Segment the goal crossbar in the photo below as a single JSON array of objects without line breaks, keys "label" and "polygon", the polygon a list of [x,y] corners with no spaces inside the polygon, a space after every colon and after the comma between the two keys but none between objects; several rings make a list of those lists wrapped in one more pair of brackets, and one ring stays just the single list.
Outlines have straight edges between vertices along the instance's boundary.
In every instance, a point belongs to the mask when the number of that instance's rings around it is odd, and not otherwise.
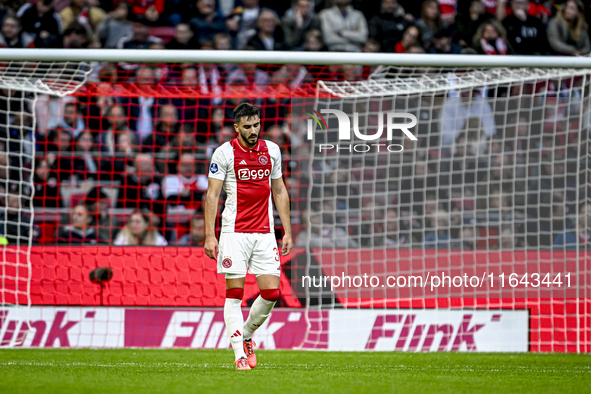
[{"label": "goal crossbar", "polygon": [[567,68],[591,68],[591,57],[508,56],[407,54],[373,53],[308,52],[266,51],[230,51],[208,50],[148,50],[87,49],[4,49],[0,53],[0,61],[58,61],[167,63],[245,63],[268,64],[317,64],[338,65],[342,64],[359,65],[390,65],[427,67],[431,66],[444,67],[481,67],[485,68],[506,67]]}]

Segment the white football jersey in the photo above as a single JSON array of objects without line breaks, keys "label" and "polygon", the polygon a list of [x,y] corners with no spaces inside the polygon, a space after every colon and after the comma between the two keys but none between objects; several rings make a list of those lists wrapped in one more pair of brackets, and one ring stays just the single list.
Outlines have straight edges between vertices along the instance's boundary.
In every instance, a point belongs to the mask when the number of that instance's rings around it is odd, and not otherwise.
[{"label": "white football jersey", "polygon": [[271,188],[271,180],[282,178],[281,159],[281,153],[278,145],[270,141],[259,139],[256,146],[252,149],[246,148],[235,138],[217,148],[213,153],[209,168],[209,177],[223,181],[223,188],[227,195],[222,217],[222,232],[255,233],[274,233],[274,225]]}]

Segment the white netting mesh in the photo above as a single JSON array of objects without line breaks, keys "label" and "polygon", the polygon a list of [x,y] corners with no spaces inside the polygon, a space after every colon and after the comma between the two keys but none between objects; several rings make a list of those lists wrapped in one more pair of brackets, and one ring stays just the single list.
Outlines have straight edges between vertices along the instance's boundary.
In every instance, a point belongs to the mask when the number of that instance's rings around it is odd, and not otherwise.
[{"label": "white netting mesh", "polygon": [[[591,225],[589,185],[589,71],[571,69],[484,69],[385,67],[375,70],[368,82],[320,81],[316,103],[299,103],[323,115],[328,127],[309,120],[314,137],[300,158],[308,165],[310,186],[305,205],[304,227],[295,244],[308,250],[305,268],[295,275],[351,276],[364,274],[380,278],[379,286],[362,285],[335,289],[325,283],[319,286],[299,284],[310,309],[370,308],[392,316],[392,309],[438,308],[434,320],[443,326],[450,318],[446,309],[489,309],[530,310],[533,324],[528,333],[533,348],[542,343],[553,350],[583,345],[589,314],[580,303],[587,295],[589,269],[587,251]],[[387,348],[396,337],[397,350],[461,350],[421,324],[419,315],[416,322],[400,317],[380,327],[379,342],[364,325],[336,327],[331,318],[330,338],[346,336],[352,348]],[[431,292],[411,286],[384,288],[386,276],[420,276],[422,281],[441,271],[483,276],[489,286],[469,286],[455,290],[437,288]],[[386,128],[388,112],[413,114],[419,122],[412,130],[418,141],[412,141],[397,129],[389,141],[385,131],[378,140],[366,141],[352,135],[350,140],[339,139],[340,120],[325,108],[347,114],[352,129],[356,112],[360,135],[374,135],[382,123]],[[571,293],[564,289],[527,286],[521,281],[519,293],[506,283],[506,290],[491,288],[489,274],[497,281],[502,272],[526,274],[566,273],[568,266],[572,272]],[[541,313],[554,302],[567,304],[572,301],[557,318],[578,323],[565,325],[562,338],[550,340],[549,320]],[[322,316],[313,314],[307,345],[316,346],[330,335],[323,331]],[[512,334],[507,339],[506,351],[520,348]],[[388,152],[386,146],[397,145],[398,153]]]},{"label": "white netting mesh", "polygon": [[91,70],[90,64],[82,62],[32,62],[14,61],[8,62],[0,63],[0,86],[4,89],[12,89],[18,91],[49,95],[62,97],[73,93],[85,82],[87,77]]},{"label": "white netting mesh", "polygon": [[11,317],[17,319],[6,322],[0,342],[0,346],[17,346],[23,338],[28,328],[28,309],[30,305],[30,285],[31,271],[30,256],[32,239],[36,230],[33,221],[33,178],[35,155],[35,105],[38,94],[43,94],[62,97],[72,93],[84,83],[91,68],[87,63],[63,62],[9,62],[0,64],[0,199],[0,245],[2,252],[0,266],[0,321],[7,317],[10,305]]}]

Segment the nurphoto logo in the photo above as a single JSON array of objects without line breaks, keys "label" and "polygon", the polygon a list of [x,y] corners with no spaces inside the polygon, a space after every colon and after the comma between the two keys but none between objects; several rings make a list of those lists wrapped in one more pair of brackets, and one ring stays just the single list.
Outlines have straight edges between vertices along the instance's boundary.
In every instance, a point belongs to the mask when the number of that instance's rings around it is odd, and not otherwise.
[{"label": "nurphoto logo", "polygon": [[[377,114],[378,124],[377,131],[373,134],[362,134],[359,130],[359,116],[358,112],[353,112],[353,132],[355,139],[363,141],[376,141],[382,138],[384,130],[384,114],[386,118],[386,137],[387,141],[391,141],[395,131],[401,131],[408,138],[413,141],[417,141],[417,137],[415,137],[409,129],[413,128],[417,123],[417,118],[412,114],[408,113],[386,112],[380,112]],[[319,129],[325,132],[328,131],[328,126],[326,121],[322,114],[331,114],[337,117],[338,125],[338,137],[339,141],[352,141],[351,128],[351,121],[348,115],[344,111],[333,109],[321,109],[320,113],[314,110],[310,113],[305,113],[313,119],[307,119],[307,139],[311,141],[314,140],[314,123],[318,125]],[[402,152],[404,148],[399,144],[373,143],[372,144],[366,143],[340,144],[322,143],[318,145],[318,152],[331,150],[363,153],[371,151],[379,151],[383,148],[389,152],[396,153]],[[410,122],[396,122],[401,119],[410,120]]]}]

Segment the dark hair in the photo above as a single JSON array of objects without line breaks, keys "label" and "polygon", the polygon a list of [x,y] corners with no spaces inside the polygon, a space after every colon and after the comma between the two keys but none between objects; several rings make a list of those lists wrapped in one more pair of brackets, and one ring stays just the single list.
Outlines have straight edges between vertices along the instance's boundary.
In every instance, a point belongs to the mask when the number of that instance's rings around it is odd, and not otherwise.
[{"label": "dark hair", "polygon": [[245,117],[248,119],[257,115],[260,119],[260,112],[258,108],[250,103],[245,102],[240,104],[233,110],[233,114],[235,122],[239,123],[242,118]]},{"label": "dark hair", "polygon": [[22,28],[22,24],[20,19],[14,12],[10,11],[9,10],[2,20],[2,24],[8,19],[12,19],[18,24],[19,28]]},{"label": "dark hair", "polygon": [[67,36],[71,34],[81,35],[87,37],[88,33],[85,27],[80,22],[76,21],[74,21],[67,27],[63,34],[63,36]]}]

